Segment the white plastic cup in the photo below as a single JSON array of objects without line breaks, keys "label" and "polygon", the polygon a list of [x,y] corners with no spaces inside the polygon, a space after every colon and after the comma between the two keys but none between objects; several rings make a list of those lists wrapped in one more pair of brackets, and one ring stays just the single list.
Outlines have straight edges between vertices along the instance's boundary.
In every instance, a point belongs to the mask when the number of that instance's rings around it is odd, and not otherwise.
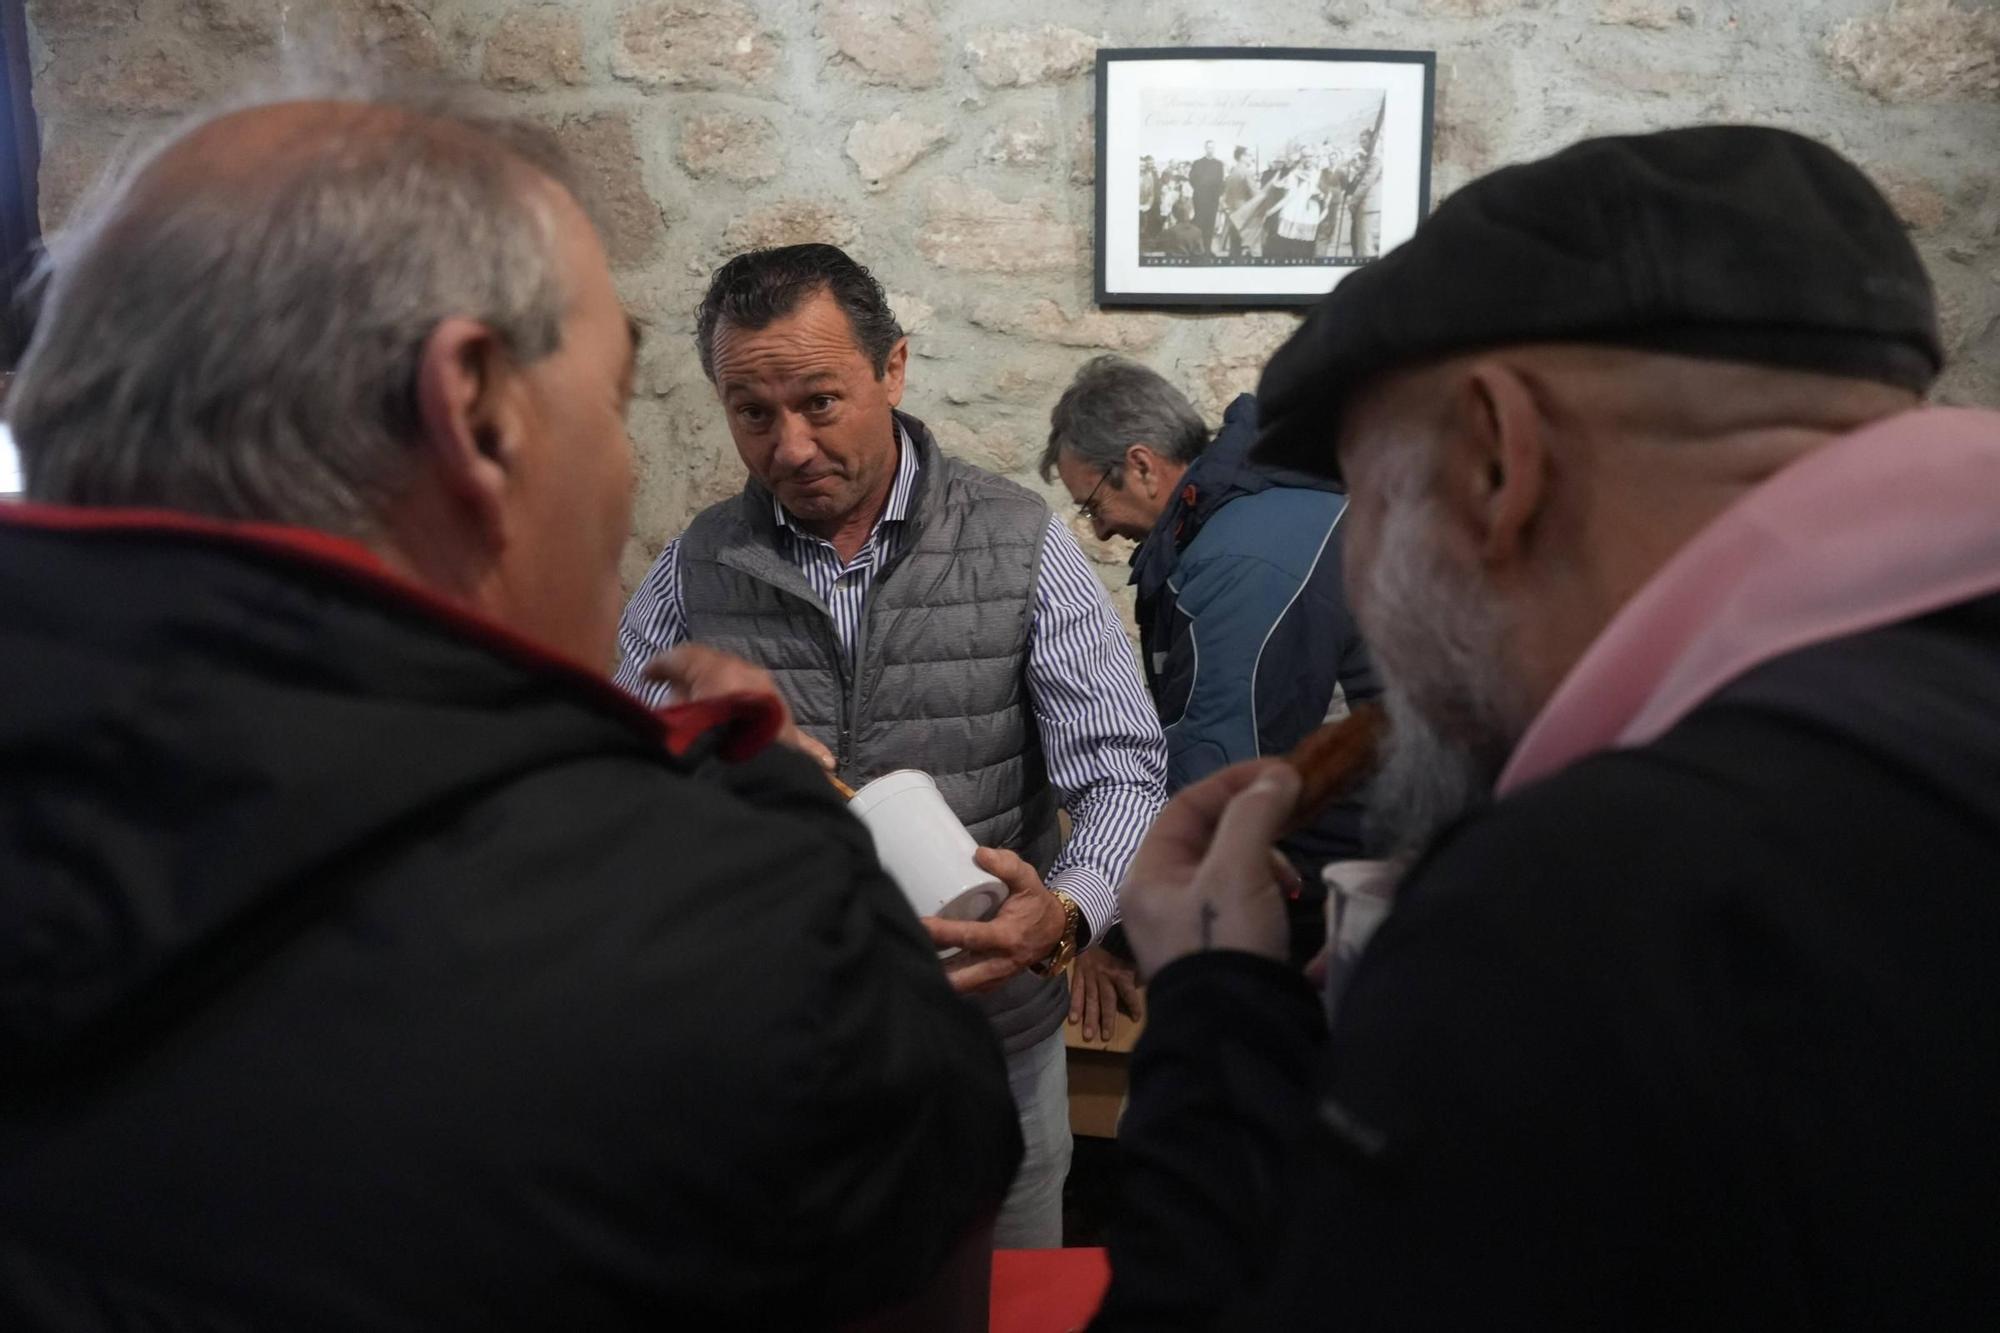
[{"label": "white plastic cup", "polygon": [[917,916],[962,921],[988,921],[1006,898],[1005,885],[975,863],[976,842],[948,806],[928,773],[900,769],[864,785],[849,801],[849,809],[869,829],[883,867],[902,890]]},{"label": "white plastic cup", "polygon": [[1330,863],[1323,868],[1321,877],[1329,892],[1326,905],[1328,951],[1326,1005],[1330,1017],[1370,938],[1390,912],[1402,865],[1389,860],[1351,860]]}]

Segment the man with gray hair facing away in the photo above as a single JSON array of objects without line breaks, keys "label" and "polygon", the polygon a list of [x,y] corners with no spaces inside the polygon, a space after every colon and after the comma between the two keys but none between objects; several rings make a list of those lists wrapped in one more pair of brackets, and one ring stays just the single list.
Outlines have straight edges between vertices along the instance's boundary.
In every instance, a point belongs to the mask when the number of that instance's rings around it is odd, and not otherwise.
[{"label": "man with gray hair facing away", "polygon": [[[1230,403],[1214,440],[1191,403],[1165,377],[1138,363],[1106,354],[1084,364],[1054,407],[1042,472],[1060,478],[1101,539],[1117,535],[1141,540],[1132,562],[1143,662],[1169,745],[1168,791],[1179,790],[1228,765],[1289,750],[1317,726],[1380,692],[1343,593],[1340,529],[1346,501],[1337,482],[1249,458],[1259,425],[1256,399],[1245,393]],[[1343,800],[1282,846],[1304,885],[1290,901],[1290,958],[1303,965],[1326,943],[1326,890],[1319,873],[1327,864],[1365,856],[1362,803]],[[1114,997],[1131,1013],[1131,974],[1099,949],[1078,960],[1085,1028],[1112,1027]]]},{"label": "man with gray hair facing away", "polygon": [[0,516],[0,1326],[13,1330],[150,1326],[311,1329],[983,1327],[990,1223],[1021,1149],[997,1044],[941,977],[932,946],[818,772],[769,738],[788,722],[769,699],[650,715],[609,682],[633,478],[625,421],[637,341],[562,158],[544,133],[434,106],[355,99],[267,104],[196,123],[141,161],[101,210],[72,225],[10,405],[32,503]]},{"label": "man with gray hair facing away", "polygon": [[[741,495],[706,509],[664,551],[632,600],[622,623],[620,682],[662,698],[649,666],[687,698],[775,681],[824,761],[854,787],[896,769],[924,769],[982,848],[981,863],[1010,893],[991,922],[924,921],[939,949],[959,950],[948,965],[952,981],[983,1009],[1002,1039],[1027,1147],[995,1231],[1002,1248],[1050,1248],[1062,1245],[1062,1189],[1071,1154],[1063,1021],[1071,1006],[1059,974],[1075,952],[1116,922],[1115,884],[1163,802],[1164,747],[1120,623],[1074,537],[1032,491],[941,453],[928,427],[900,409],[910,346],[873,275],[834,245],[805,244],[741,254],[718,269],[697,314],[696,346],[749,477]],[[1068,808],[1074,832],[1064,843],[1057,807]]]}]

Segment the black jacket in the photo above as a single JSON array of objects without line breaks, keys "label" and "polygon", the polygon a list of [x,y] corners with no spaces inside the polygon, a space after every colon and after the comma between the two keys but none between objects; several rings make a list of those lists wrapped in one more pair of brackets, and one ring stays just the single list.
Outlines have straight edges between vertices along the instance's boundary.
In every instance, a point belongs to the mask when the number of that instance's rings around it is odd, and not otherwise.
[{"label": "black jacket", "polygon": [[807,763],[775,750],[737,765],[669,755],[658,723],[601,680],[424,601],[307,537],[248,537],[164,518],[119,522],[57,512],[0,522],[0,1328],[806,1328],[888,1303],[923,1281],[956,1238],[998,1205],[1019,1152],[1018,1127],[993,1034],[944,984],[930,946],[854,824]]},{"label": "black jacket", "polygon": [[[1170,504],[1134,555],[1132,579],[1147,677],[1168,741],[1170,791],[1179,790],[1232,763],[1287,751],[1325,721],[1335,700],[1349,707],[1381,693],[1364,643],[1345,603],[1340,529],[1346,501],[1336,482],[1249,459],[1259,429],[1255,397],[1241,394],[1230,404],[1216,438],[1186,471]],[[1327,862],[1366,856],[1361,802],[1339,801],[1310,826],[1286,841],[1285,850],[1304,872],[1309,896],[1324,896],[1317,871]]]},{"label": "black jacket", "polygon": [[1116,1281],[1098,1328],[1958,1329],[1992,1327],[2000,1301],[2000,671],[2000,598],[1799,652],[1747,675],[1650,746],[1588,758],[1449,833],[1417,869],[1359,963],[1329,1039],[1316,997],[1283,968],[1241,954],[1188,958],[1156,978],[1120,1142],[1127,1170],[1124,1226],[1112,1243]]}]

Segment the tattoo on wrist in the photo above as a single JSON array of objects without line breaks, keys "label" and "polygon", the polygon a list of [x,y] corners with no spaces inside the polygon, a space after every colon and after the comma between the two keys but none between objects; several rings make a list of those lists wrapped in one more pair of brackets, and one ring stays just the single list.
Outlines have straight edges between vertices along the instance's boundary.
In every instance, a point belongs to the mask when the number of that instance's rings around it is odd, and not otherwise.
[{"label": "tattoo on wrist", "polygon": [[1201,924],[1201,942],[1204,949],[1213,948],[1213,926],[1219,914],[1211,902],[1204,901],[1200,908]]}]

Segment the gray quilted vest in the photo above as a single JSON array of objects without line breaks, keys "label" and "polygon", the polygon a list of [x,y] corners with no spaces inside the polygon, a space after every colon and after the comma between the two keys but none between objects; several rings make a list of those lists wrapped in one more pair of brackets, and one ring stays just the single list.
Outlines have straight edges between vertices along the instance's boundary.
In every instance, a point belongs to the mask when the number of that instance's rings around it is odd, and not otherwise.
[{"label": "gray quilted vest", "polygon": [[[1056,808],[1025,680],[1035,586],[1050,515],[1043,500],[1021,487],[941,454],[926,426],[900,412],[896,417],[918,449],[920,469],[899,552],[874,580],[856,633],[851,671],[829,613],[800,570],[783,554],[771,494],[753,479],[739,496],[699,513],[679,541],[680,598],[690,639],[742,656],[771,670],[800,727],[836,753],[841,776],[854,787],[896,769],[918,768],[933,775],[944,798],[981,845],[1014,849],[1045,875],[1061,844]],[[990,1017],[1009,1056],[1036,1044],[1060,1026],[1069,1006],[1064,982],[1024,974],[976,1000]]]}]

